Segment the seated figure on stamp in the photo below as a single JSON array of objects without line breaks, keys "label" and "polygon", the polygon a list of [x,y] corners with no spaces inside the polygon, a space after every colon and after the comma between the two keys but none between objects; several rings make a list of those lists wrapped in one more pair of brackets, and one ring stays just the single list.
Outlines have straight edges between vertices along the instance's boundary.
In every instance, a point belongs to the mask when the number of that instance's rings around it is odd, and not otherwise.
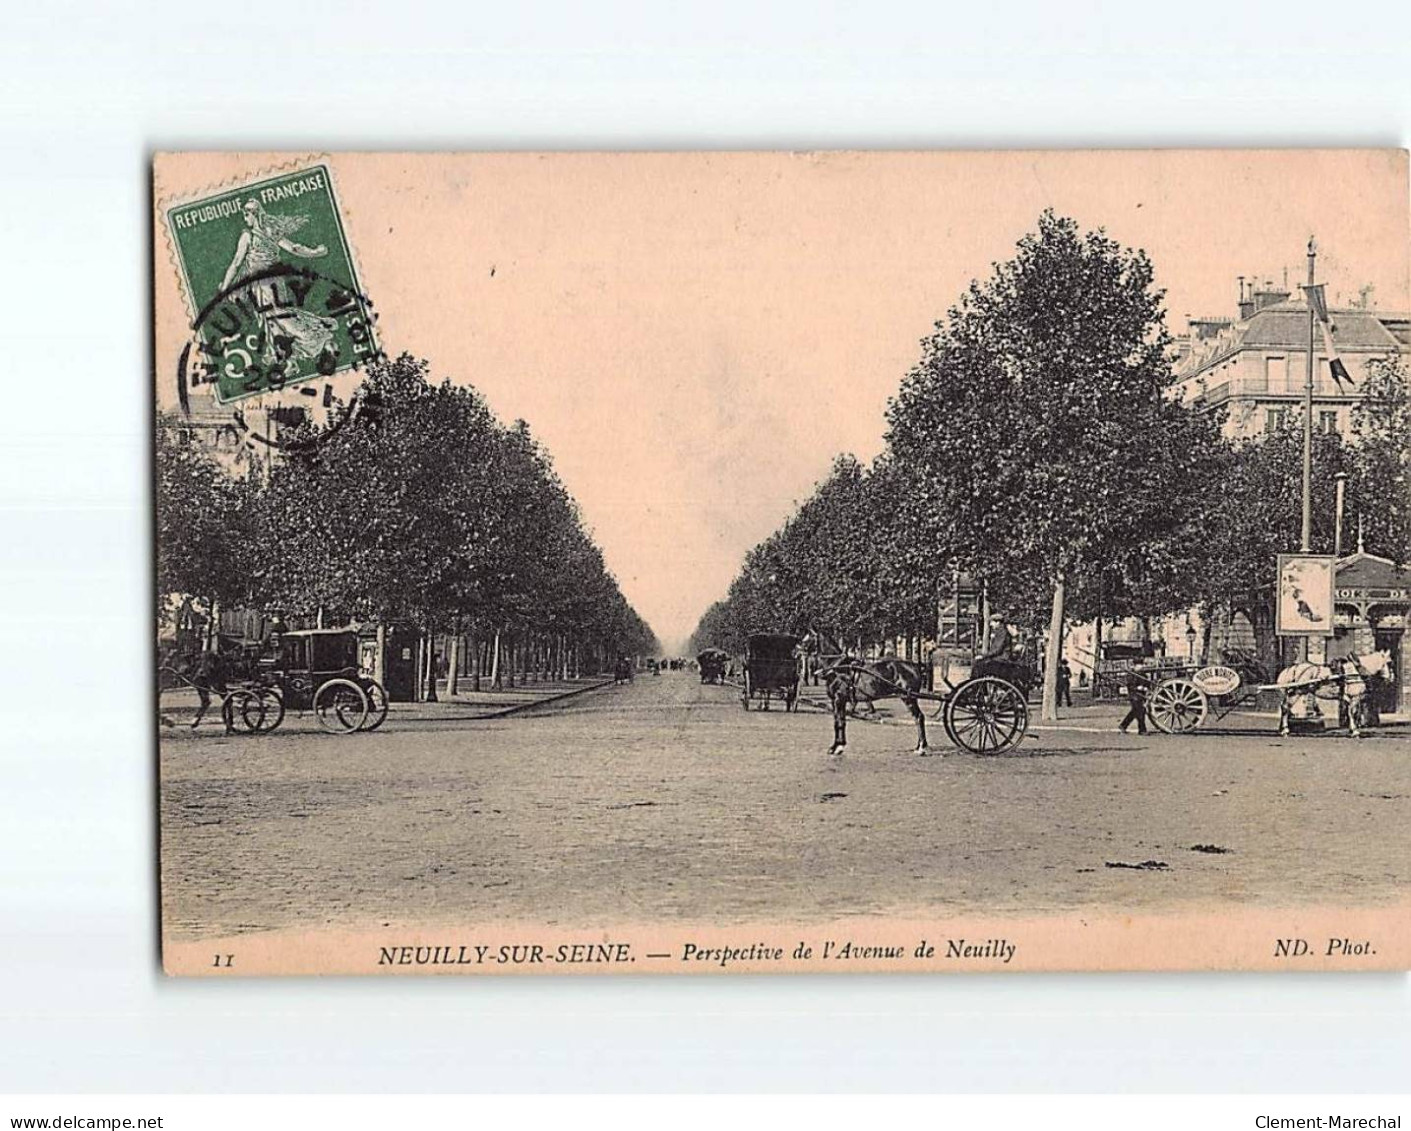
[{"label": "seated figure on stamp", "polygon": [[[276,288],[277,278],[263,278],[250,284],[257,320],[262,330],[262,360],[267,371],[282,371],[287,363],[316,359],[327,349],[334,349],[333,339],[337,326],[336,321],[307,310]],[[231,262],[222,279],[221,292],[225,294],[242,280],[257,276],[281,263],[281,252],[298,259],[313,259],[327,255],[326,245],[308,247],[289,238],[309,221],[306,215],[271,215],[256,198],[250,198],[242,208],[246,228],[241,233]]]}]

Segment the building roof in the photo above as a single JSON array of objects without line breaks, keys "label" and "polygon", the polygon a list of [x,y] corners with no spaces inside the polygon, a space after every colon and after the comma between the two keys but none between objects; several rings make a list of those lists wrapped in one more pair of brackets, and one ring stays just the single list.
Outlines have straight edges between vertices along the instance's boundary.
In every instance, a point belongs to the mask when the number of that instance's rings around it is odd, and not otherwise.
[{"label": "building roof", "polygon": [[[1189,354],[1181,358],[1179,366],[1181,378],[1188,378],[1242,350],[1277,350],[1305,353],[1308,345],[1308,308],[1302,301],[1275,303],[1253,312],[1247,319],[1231,322],[1222,328],[1216,328],[1213,320],[1203,320],[1201,329],[1193,329]],[[1404,315],[1383,314],[1373,310],[1341,308],[1330,311],[1335,347],[1350,352],[1394,352],[1405,350],[1411,342],[1411,326]],[[1315,341],[1315,352],[1323,352],[1324,344],[1320,333]]]},{"label": "building roof", "polygon": [[1411,346],[1411,315],[1403,313],[1383,314],[1381,320],[1388,331],[1403,345]]},{"label": "building roof", "polygon": [[1338,560],[1335,585],[1340,588],[1382,589],[1411,587],[1411,569],[1400,567],[1387,558],[1359,551],[1352,555]]},{"label": "building roof", "polygon": [[[1285,303],[1258,311],[1240,328],[1236,328],[1236,348],[1279,348],[1306,351],[1308,339],[1308,313],[1305,305]],[[1399,343],[1374,312],[1358,310],[1330,311],[1334,344],[1340,349],[1397,349]],[[1316,344],[1319,349],[1322,345],[1321,334]]]}]

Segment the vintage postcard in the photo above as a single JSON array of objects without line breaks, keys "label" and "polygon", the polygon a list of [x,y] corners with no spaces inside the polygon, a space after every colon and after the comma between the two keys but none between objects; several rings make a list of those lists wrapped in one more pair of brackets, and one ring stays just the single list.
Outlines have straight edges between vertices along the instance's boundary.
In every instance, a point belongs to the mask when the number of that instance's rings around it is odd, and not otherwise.
[{"label": "vintage postcard", "polygon": [[911,153],[167,153],[154,158],[155,660],[163,966],[172,974],[205,976],[1265,969],[1297,972],[1411,967],[1411,270],[1407,153],[1391,150]]}]

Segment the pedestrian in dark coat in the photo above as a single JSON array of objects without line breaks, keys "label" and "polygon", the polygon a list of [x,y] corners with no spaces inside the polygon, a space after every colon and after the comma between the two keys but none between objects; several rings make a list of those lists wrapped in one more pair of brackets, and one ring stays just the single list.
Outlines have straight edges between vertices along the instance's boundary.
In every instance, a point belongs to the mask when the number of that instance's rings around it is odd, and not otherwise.
[{"label": "pedestrian in dark coat", "polygon": [[1130,710],[1119,725],[1119,729],[1125,733],[1132,722],[1136,722],[1139,734],[1143,735],[1147,734],[1146,721],[1146,705],[1148,689],[1147,682],[1144,676],[1132,669],[1126,675],[1126,692]]},{"label": "pedestrian in dark coat", "polygon": [[1073,706],[1071,695],[1072,673],[1069,663],[1065,658],[1060,661],[1057,672],[1056,681],[1057,694],[1056,699],[1056,706]]}]

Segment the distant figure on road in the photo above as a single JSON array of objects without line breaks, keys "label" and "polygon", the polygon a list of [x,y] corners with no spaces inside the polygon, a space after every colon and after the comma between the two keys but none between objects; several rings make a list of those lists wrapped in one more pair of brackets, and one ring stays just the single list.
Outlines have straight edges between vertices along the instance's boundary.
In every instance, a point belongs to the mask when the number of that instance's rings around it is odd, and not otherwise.
[{"label": "distant figure on road", "polygon": [[1057,693],[1056,700],[1056,706],[1073,706],[1071,695],[1072,673],[1069,663],[1065,658],[1060,661],[1057,671],[1056,682]]},{"label": "distant figure on road", "polygon": [[1130,710],[1119,725],[1119,730],[1125,733],[1132,722],[1136,722],[1139,734],[1143,735],[1147,734],[1146,721],[1147,682],[1144,676],[1134,670],[1129,670],[1126,674],[1126,693]]}]

